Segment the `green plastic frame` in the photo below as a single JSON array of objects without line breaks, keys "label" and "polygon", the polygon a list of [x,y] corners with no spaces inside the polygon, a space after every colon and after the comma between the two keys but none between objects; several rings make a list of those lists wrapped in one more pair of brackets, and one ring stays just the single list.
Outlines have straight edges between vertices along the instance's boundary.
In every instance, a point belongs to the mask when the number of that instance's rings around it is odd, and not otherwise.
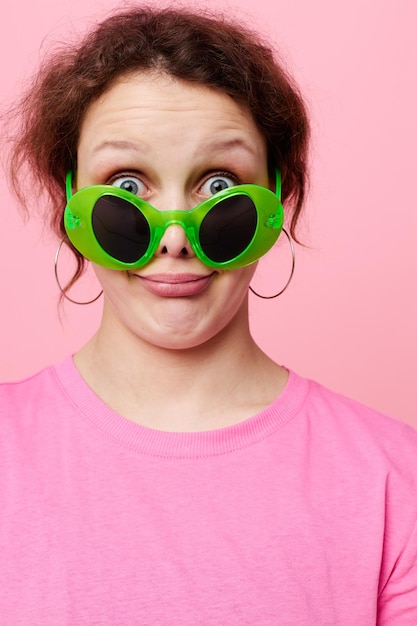
[{"label": "green plastic frame", "polygon": [[[160,211],[139,197],[123,189],[109,185],[96,185],[83,188],[72,194],[72,171],[68,172],[66,179],[67,205],[64,212],[64,226],[69,239],[75,248],[85,257],[91,261],[104,267],[117,270],[127,270],[139,268],[147,264],[152,258],[166,229],[172,224],[179,224],[183,228],[196,256],[207,266],[222,269],[237,269],[248,265],[256,261],[272,247],[278,238],[284,222],[284,213],[281,201],[281,173],[276,169],[276,193],[264,187],[251,184],[240,185],[223,190],[210,197],[190,210]],[[101,246],[95,236],[92,221],[92,213],[97,200],[106,195],[114,196],[127,200],[142,212],[149,224],[151,236],[147,251],[140,259],[131,263],[122,262],[108,254]],[[211,260],[202,250],[198,235],[201,222],[210,209],[224,199],[243,194],[252,199],[257,211],[257,226],[251,241],[244,251],[230,260],[219,262]]]}]

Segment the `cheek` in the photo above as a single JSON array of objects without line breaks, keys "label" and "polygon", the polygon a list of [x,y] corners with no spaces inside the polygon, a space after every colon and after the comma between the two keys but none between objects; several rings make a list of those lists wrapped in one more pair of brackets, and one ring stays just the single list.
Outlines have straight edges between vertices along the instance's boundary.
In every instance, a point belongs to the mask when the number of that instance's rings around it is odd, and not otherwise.
[{"label": "cheek", "polygon": [[250,283],[256,270],[256,264],[253,264],[247,267],[235,270],[225,271],[218,278],[217,287],[214,302],[218,302],[219,306],[226,308],[238,308],[247,294]]},{"label": "cheek", "polygon": [[122,273],[115,270],[110,270],[94,263],[91,263],[98,280],[103,287],[107,284],[111,284],[115,279],[117,274]]},{"label": "cheek", "polygon": [[247,289],[253,277],[258,263],[254,263],[249,266],[240,269],[223,272],[227,275],[226,277],[231,283],[243,290]]},{"label": "cheek", "polygon": [[124,271],[112,270],[92,263],[93,269],[105,295],[109,295],[114,294],[119,299],[123,299],[123,294],[125,294],[128,283],[128,274]]}]

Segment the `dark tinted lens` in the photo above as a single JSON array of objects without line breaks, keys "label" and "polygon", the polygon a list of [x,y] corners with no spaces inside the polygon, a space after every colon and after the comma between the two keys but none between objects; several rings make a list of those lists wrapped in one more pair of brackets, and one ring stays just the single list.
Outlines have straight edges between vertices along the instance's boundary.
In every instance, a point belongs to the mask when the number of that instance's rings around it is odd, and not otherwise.
[{"label": "dark tinted lens", "polygon": [[114,258],[126,263],[132,263],[137,261],[146,253],[150,240],[150,230],[147,220],[135,206],[125,199],[114,196],[103,196],[96,201],[92,215],[92,226],[97,240],[105,252]]},{"label": "dark tinted lens", "polygon": [[200,243],[204,252],[212,261],[219,262],[229,261],[241,254],[249,245],[255,233],[257,224],[257,212],[253,202],[247,195],[238,195],[219,201],[207,214],[200,225]]}]

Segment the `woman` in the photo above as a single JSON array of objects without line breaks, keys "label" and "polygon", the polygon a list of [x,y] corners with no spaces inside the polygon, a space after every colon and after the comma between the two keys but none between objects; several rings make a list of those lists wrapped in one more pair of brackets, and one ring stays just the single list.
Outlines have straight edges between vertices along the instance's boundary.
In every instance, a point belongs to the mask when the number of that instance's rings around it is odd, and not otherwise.
[{"label": "woman", "polygon": [[416,434],[410,429],[306,380],[272,362],[256,345],[249,334],[247,297],[257,260],[273,245],[282,227],[281,192],[293,236],[304,196],[308,126],[302,101],[294,85],[257,37],[223,21],[181,11],[140,9],[113,16],[101,24],[78,46],[52,58],[23,102],[24,122],[12,162],[12,179],[19,194],[25,164],[52,198],[51,222],[61,240],[72,247],[82,272],[85,257],[92,261],[104,294],[102,322],[95,336],[72,358],[25,381],[1,386],[1,566],[0,605],[6,624],[310,624],[415,624],[417,619],[417,507]]}]

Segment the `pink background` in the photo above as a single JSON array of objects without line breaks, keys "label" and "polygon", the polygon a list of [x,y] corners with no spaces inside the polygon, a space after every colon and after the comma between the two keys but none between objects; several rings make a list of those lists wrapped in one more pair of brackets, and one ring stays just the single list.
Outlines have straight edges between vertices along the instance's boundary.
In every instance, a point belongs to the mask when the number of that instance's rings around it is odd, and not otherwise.
[{"label": "pink background", "polygon": [[[301,235],[308,248],[298,248],[295,280],[286,294],[274,301],[260,301],[251,297],[251,321],[254,335],[262,347],[280,363],[417,427],[416,395],[417,303],[416,293],[417,247],[417,209],[415,196],[417,121],[415,24],[417,17],[416,0],[351,0],[347,2],[296,0],[238,0],[226,2],[211,0],[210,6],[226,8],[228,15],[249,21],[277,43],[293,71],[309,103],[313,125],[312,185]],[[0,380],[21,378],[77,349],[94,332],[99,320],[101,304],[80,308],[67,303],[59,320],[52,261],[57,243],[37,219],[24,224],[2,176],[1,186],[0,273]],[[14,98],[39,58],[39,48],[81,30],[112,7],[115,2],[74,0],[38,0],[34,2],[15,0],[4,4],[0,24],[0,52],[2,63],[0,98],[3,106]],[[289,254],[284,241],[260,266],[255,286],[271,294],[285,281]],[[97,293],[98,284],[85,280],[75,296],[88,299]],[[36,214],[37,198],[33,198],[33,209]]]}]

